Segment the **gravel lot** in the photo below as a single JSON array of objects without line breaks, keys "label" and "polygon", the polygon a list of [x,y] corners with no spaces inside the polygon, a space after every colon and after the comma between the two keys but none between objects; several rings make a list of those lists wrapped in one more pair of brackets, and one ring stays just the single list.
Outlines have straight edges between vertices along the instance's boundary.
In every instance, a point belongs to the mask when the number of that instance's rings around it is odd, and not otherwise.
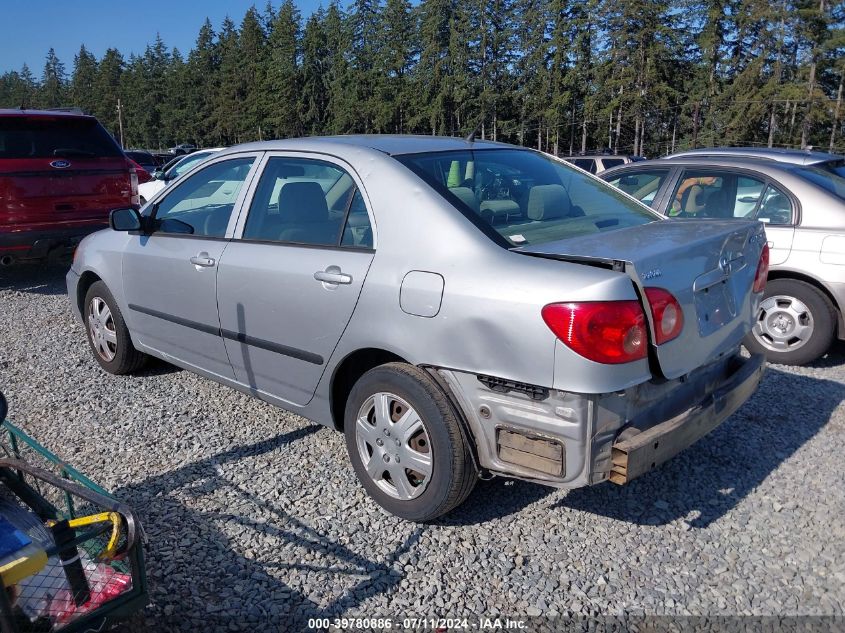
[{"label": "gravel lot", "polygon": [[82,328],[70,315],[62,268],[0,269],[0,387],[10,400],[11,418],[35,438],[133,506],[141,516],[150,540],[147,554],[152,603],[143,616],[150,630],[302,630],[308,617],[441,616],[568,614],[690,614],[699,615],[842,614],[845,609],[845,438],[845,347],[841,346],[811,368],[771,367],[758,393],[737,414],[691,450],[627,487],[601,486],[567,493],[517,481],[483,481],[464,505],[437,525],[417,526],[386,515],[365,496],[348,464],[341,435],[184,371],[157,363],[137,377],[114,377],[101,372],[87,349]]}]

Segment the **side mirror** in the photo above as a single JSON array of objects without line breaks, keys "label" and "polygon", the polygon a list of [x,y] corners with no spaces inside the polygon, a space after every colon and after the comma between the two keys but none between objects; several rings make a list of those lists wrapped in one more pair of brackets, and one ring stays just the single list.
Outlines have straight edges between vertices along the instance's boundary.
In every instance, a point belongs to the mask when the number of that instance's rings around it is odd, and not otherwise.
[{"label": "side mirror", "polygon": [[154,180],[164,180],[165,176],[164,177],[164,172],[161,170],[155,170],[151,175]]},{"label": "side mirror", "polygon": [[133,208],[122,208],[111,211],[109,218],[109,224],[112,229],[116,231],[135,231],[141,229],[141,217],[137,210]]}]

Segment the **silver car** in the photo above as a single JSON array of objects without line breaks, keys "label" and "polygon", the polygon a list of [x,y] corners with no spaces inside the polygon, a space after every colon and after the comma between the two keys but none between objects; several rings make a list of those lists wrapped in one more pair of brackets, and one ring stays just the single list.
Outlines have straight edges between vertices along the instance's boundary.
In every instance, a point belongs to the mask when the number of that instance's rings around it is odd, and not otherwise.
[{"label": "silver car", "polygon": [[826,352],[835,338],[845,338],[843,311],[845,307],[845,179],[827,168],[752,158],[687,156],[652,161],[622,167],[603,173],[602,178],[662,213],[675,217],[757,219],[764,222],[771,251],[769,279],[758,319],[746,345],[750,350],[766,354],[771,362],[796,365],[809,363]]},{"label": "silver car", "polygon": [[353,468],[367,492],[387,510],[410,520],[428,520],[448,512],[466,498],[479,476],[507,475],[566,489],[609,481],[622,484],[652,469],[716,427],[754,392],[763,371],[762,356],[740,357],[739,344],[751,328],[765,282],[767,245],[760,222],[670,222],[595,178],[540,152],[496,143],[432,137],[375,136],[298,139],[244,145],[220,152],[136,211],[124,208],[111,213],[111,228],[84,239],[66,278],[70,302],[85,328],[94,358],[108,372],[120,374],[138,369],[149,354],[344,432]]}]

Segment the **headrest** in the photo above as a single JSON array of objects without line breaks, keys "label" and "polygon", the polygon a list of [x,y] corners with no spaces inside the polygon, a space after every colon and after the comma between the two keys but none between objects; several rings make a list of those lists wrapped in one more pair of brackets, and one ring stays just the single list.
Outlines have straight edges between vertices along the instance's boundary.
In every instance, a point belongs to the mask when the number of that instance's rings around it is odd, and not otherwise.
[{"label": "headrest", "polygon": [[329,219],[328,208],[325,195],[320,185],[315,182],[288,182],[279,191],[278,204],[279,213],[283,222],[288,223],[301,223],[324,222]]},{"label": "headrest", "polygon": [[538,185],[531,188],[529,192],[527,207],[527,216],[533,220],[546,220],[566,217],[571,214],[571,201],[564,187],[560,185],[551,184],[549,185]]},{"label": "headrest", "polygon": [[471,209],[477,213],[480,209],[480,204],[474,192],[470,187],[453,187],[448,190]]}]

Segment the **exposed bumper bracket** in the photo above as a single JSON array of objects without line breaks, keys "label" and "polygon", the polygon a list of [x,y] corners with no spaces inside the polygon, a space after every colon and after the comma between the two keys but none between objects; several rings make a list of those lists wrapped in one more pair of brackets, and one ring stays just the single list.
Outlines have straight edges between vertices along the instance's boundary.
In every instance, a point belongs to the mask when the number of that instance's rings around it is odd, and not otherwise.
[{"label": "exposed bumper bracket", "polygon": [[649,471],[691,445],[718,426],[741,406],[755,391],[762,377],[765,365],[763,355],[755,354],[748,359],[706,399],[683,413],[626,439],[619,439],[612,447],[612,468],[609,480],[617,484],[624,484]]}]

